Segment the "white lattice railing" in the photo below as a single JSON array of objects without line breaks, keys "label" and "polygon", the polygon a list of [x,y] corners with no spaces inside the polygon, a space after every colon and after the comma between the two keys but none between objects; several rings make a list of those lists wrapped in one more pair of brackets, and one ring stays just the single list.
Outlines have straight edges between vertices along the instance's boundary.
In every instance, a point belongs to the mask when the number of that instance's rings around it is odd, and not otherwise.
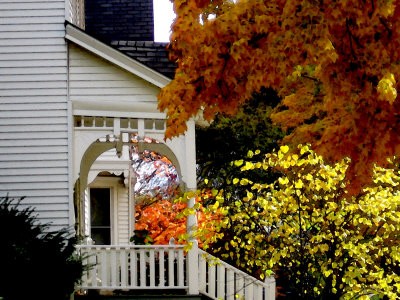
[{"label": "white lattice railing", "polygon": [[257,300],[270,300],[275,299],[275,278],[267,278],[265,282],[260,281],[207,253],[199,249],[199,289],[202,294],[206,295],[212,299],[234,300],[234,299]]},{"label": "white lattice railing", "polygon": [[87,269],[78,288],[85,289],[187,289],[185,277],[185,258],[183,246],[178,245],[168,246],[144,246],[134,245],[120,246],[98,245],[79,245],[78,250],[84,259]]}]

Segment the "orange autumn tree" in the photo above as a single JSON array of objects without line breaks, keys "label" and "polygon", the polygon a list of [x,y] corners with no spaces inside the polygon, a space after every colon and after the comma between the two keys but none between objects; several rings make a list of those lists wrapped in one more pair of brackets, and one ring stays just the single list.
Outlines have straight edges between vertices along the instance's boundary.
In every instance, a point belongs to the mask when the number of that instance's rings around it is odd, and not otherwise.
[{"label": "orange autumn tree", "polygon": [[400,154],[400,103],[397,99],[397,84],[400,74],[400,0],[325,0],[251,0],[174,0],[175,20],[172,27],[170,50],[171,57],[178,65],[174,80],[162,90],[159,96],[159,108],[168,114],[167,139],[185,132],[185,121],[202,111],[204,118],[210,121],[217,112],[234,114],[238,107],[262,87],[270,87],[276,90],[283,102],[272,115],[272,119],[290,133],[285,139],[286,143],[312,143],[317,152],[323,155],[326,161],[336,162],[345,157],[351,157],[351,164],[347,171],[347,177],[352,180],[352,190],[359,191],[361,186],[370,181],[374,162],[385,167],[388,157]]},{"label": "orange autumn tree", "polygon": [[191,196],[191,193],[184,195],[180,198],[173,201],[167,199],[159,200],[148,205],[139,204],[135,206],[135,217],[136,221],[135,228],[135,237],[132,239],[137,243],[166,245],[173,239],[175,243],[183,243],[187,242],[187,235],[186,218],[189,214],[196,213],[198,228],[202,233],[202,240],[199,241],[201,246],[203,240],[215,234],[215,222],[223,217],[219,209],[213,209],[205,208],[202,204],[202,200],[208,197],[209,192],[203,192],[196,200],[196,206],[191,209],[187,209],[187,195]]},{"label": "orange autumn tree", "polygon": [[[153,151],[147,150],[141,151],[134,145],[131,149],[131,154],[132,168],[135,172],[135,180],[132,187],[133,195],[135,202],[135,221],[134,234],[130,240],[136,244],[168,244],[172,237],[176,243],[185,241],[187,237],[186,217],[190,214],[196,213],[199,227],[205,235],[214,234],[213,223],[210,223],[221,217],[218,211],[206,209],[202,204],[202,199],[206,199],[212,191],[203,191],[197,196],[195,208],[187,208],[187,200],[197,195],[193,192],[182,193],[180,186],[178,173],[172,162],[165,156]],[[146,137],[145,142],[157,142]],[[138,137],[134,135],[134,140]]]},{"label": "orange autumn tree", "polygon": [[142,238],[142,242],[146,244],[168,244],[171,238],[174,238],[178,242],[178,238],[186,232],[185,218],[178,218],[178,216],[187,206],[183,203],[173,203],[172,201],[163,199],[152,203],[148,205],[135,205],[135,217],[137,220],[135,224],[135,234],[138,238],[137,241]]}]

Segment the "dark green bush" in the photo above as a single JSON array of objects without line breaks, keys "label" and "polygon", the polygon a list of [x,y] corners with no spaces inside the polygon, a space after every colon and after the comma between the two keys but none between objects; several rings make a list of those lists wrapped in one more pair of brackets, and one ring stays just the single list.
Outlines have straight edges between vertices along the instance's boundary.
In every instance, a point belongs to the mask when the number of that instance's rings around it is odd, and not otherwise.
[{"label": "dark green bush", "polygon": [[74,289],[74,285],[81,277],[83,269],[81,258],[75,254],[76,237],[69,229],[63,229],[59,231],[50,231],[50,224],[40,224],[33,208],[29,207],[22,209],[19,204],[23,198],[17,199],[2,196],[0,203],[0,296],[7,300],[22,299],[67,299]]}]

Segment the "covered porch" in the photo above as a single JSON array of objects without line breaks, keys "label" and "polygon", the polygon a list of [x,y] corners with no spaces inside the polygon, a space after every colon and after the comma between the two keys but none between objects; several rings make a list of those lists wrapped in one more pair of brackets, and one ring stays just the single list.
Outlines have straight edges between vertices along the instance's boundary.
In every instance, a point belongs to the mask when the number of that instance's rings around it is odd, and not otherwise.
[{"label": "covered porch", "polygon": [[[266,300],[275,299],[275,280],[270,278],[262,282],[206,253],[198,248],[196,241],[189,249],[182,245],[176,245],[172,242],[167,245],[135,245],[129,242],[129,236],[133,235],[134,219],[128,222],[129,226],[117,226],[121,213],[111,213],[112,222],[117,228],[109,228],[110,232],[116,232],[115,237],[110,239],[108,244],[93,243],[90,219],[90,187],[95,178],[104,171],[120,175],[122,179],[120,185],[121,192],[111,201],[121,202],[126,201],[126,215],[132,215],[134,201],[131,197],[130,169],[129,146],[133,143],[139,144],[141,150],[147,148],[155,150],[167,155],[176,166],[186,189],[195,189],[195,174],[194,139],[194,123],[189,124],[189,135],[168,145],[157,142],[146,142],[142,139],[132,141],[130,136],[160,138],[164,129],[155,126],[164,123],[157,119],[84,116],[75,116],[75,146],[76,168],[80,170],[76,175],[77,207],[79,224],[78,229],[82,236],[86,237],[84,244],[78,246],[78,252],[85,258],[86,271],[77,289],[89,293],[96,291],[108,292],[113,295],[123,294],[128,295],[137,295],[151,293],[166,293],[170,295],[203,295],[211,299],[231,299]],[[196,224],[195,216],[190,216],[186,222],[189,232]],[[104,156],[107,152],[116,154],[116,157]],[[190,199],[188,205],[194,205],[194,199]],[[123,234],[119,231],[128,231]]]}]

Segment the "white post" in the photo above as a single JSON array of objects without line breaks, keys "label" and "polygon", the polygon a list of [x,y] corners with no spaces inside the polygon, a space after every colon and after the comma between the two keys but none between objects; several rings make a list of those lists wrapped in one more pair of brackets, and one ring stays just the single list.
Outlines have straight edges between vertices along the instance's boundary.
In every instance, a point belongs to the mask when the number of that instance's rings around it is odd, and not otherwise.
[{"label": "white post", "polygon": [[186,269],[188,288],[188,294],[191,295],[198,295],[199,293],[199,278],[198,257],[198,246],[197,241],[193,240],[192,243],[193,243],[191,248],[190,249],[187,254],[187,265]]},{"label": "white post", "polygon": [[265,278],[265,282],[268,286],[265,292],[265,300],[270,300],[275,299],[276,289],[276,282],[274,277],[272,276]]},{"label": "white post", "polygon": [[[186,269],[188,288],[188,295],[199,295],[199,276],[198,253],[198,245],[196,240],[194,237],[194,231],[197,227],[197,220],[196,215],[189,215],[187,219],[187,231],[190,237],[189,241],[192,245],[187,254],[187,265]],[[195,124],[194,120],[189,120],[187,123],[187,131],[185,135],[186,169],[186,176],[185,180],[188,190],[195,190],[197,186],[196,179],[196,158],[195,135]],[[195,205],[195,199],[193,196],[188,202],[189,209]]]}]

